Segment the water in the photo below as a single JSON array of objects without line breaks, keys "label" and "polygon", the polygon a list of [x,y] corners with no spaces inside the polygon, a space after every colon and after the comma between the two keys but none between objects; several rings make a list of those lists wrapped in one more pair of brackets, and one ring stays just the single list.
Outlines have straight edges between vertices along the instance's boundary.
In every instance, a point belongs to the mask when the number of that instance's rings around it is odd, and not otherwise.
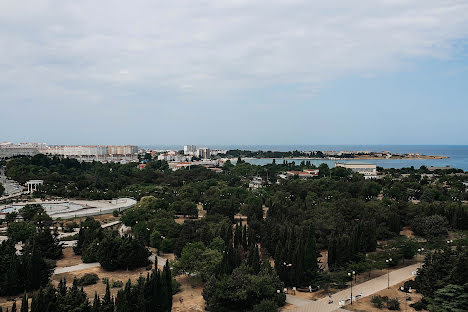
[{"label": "water", "polygon": [[[208,147],[215,149],[230,149],[276,151],[291,151],[293,150],[306,151],[373,151],[377,152],[384,151],[389,151],[392,153],[417,153],[427,155],[447,156],[447,159],[395,159],[363,160],[339,160],[339,162],[351,162],[372,163],[385,168],[400,168],[414,166],[416,169],[423,165],[428,167],[432,166],[441,167],[450,166],[468,171],[468,145],[208,145]],[[160,146],[154,145],[152,146],[142,146],[143,148],[154,149],[173,149],[178,150],[183,149],[183,146]],[[249,163],[260,165],[271,163],[273,159],[247,159]],[[335,160],[311,160],[311,164],[318,165],[322,163],[326,163],[330,166],[334,166]],[[297,163],[303,160],[301,159],[293,160]]]}]

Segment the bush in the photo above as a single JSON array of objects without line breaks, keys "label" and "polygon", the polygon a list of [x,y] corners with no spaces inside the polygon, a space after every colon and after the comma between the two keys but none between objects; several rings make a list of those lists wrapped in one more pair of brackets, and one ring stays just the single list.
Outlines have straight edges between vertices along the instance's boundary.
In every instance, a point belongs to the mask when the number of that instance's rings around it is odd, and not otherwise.
[{"label": "bush", "polygon": [[263,299],[259,304],[258,304],[254,306],[252,312],[271,312],[278,311],[278,307],[277,303],[272,300]]},{"label": "bush", "polygon": [[114,209],[112,213],[114,217],[118,217],[119,216],[119,212],[116,208],[115,211]]},{"label": "bush", "polygon": [[77,280],[78,287],[79,286],[86,286],[96,284],[99,279],[99,277],[94,273],[88,273],[86,274]]},{"label": "bush", "polygon": [[112,280],[110,283],[110,287],[113,288],[119,288],[123,286],[123,282],[119,280]]},{"label": "bush", "polygon": [[410,307],[411,307],[418,311],[425,310],[427,309],[427,306],[422,300],[415,303],[411,304],[410,303]]},{"label": "bush", "polygon": [[387,301],[387,308],[390,310],[400,310],[400,304],[397,298],[394,298]]},{"label": "bush", "polygon": [[74,221],[72,222],[67,222],[63,227],[63,232],[67,233],[75,231],[74,230],[74,229],[79,227],[79,225]]},{"label": "bush", "polygon": [[384,297],[377,295],[372,297],[371,302],[376,308],[381,309],[384,307],[384,303],[388,300],[388,297]]},{"label": "bush", "polygon": [[404,281],[403,288],[404,286],[404,291],[407,292],[408,292],[409,288],[414,289],[412,290],[416,289],[417,283],[413,280],[409,280],[405,282]]},{"label": "bush", "polygon": [[123,286],[123,282],[119,280],[113,280],[113,278],[110,282],[108,278],[104,277],[103,279],[102,277],[102,283],[106,285],[109,284],[109,287],[112,288],[119,288]]},{"label": "bush", "polygon": [[390,299],[386,296],[381,296],[377,295],[372,297],[371,302],[376,308],[381,309],[386,305],[386,307],[390,310],[400,310],[400,304],[398,300],[399,299],[394,298]]}]

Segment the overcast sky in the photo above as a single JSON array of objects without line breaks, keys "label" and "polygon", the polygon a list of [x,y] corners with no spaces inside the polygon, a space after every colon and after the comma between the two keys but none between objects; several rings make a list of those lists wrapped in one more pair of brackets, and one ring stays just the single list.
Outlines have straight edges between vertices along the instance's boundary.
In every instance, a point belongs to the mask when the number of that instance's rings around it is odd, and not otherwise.
[{"label": "overcast sky", "polygon": [[54,144],[409,144],[468,144],[468,2],[464,0],[362,0],[349,1],[251,0],[106,1],[66,0],[49,1],[1,0],[0,5],[0,139],[14,142],[39,141]]}]

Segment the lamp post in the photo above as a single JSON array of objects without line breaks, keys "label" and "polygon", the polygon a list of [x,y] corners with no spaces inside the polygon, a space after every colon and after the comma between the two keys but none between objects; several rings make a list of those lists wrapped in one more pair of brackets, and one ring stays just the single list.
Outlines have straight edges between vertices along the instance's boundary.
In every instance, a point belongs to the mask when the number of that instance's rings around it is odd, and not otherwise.
[{"label": "lamp post", "polygon": [[424,250],[424,248],[419,248],[418,251],[418,253],[420,257],[420,270],[422,266],[422,254]]},{"label": "lamp post", "polygon": [[403,286],[400,288],[404,293],[405,291],[405,311],[407,311],[407,305],[408,297],[408,293],[412,292],[411,291],[411,287],[408,288],[408,292],[407,290],[406,292]]},{"label": "lamp post", "polygon": [[348,275],[349,276],[351,277],[351,288],[350,292],[351,306],[353,302],[352,288],[353,284],[353,278],[355,275],[355,271],[351,271],[353,272],[349,272]]},{"label": "lamp post", "polygon": [[387,259],[385,260],[387,264],[388,274],[387,273],[388,277],[388,289],[389,287],[389,275],[390,265],[392,261],[392,258]]}]

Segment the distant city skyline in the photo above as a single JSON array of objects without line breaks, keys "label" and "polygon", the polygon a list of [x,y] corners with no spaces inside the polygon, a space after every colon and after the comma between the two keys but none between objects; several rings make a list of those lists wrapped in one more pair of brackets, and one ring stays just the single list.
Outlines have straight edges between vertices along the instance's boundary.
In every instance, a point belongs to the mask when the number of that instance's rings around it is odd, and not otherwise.
[{"label": "distant city skyline", "polygon": [[438,0],[418,1],[360,0],[351,2],[269,1],[228,1],[208,0],[201,4],[186,0],[165,3],[142,0],[127,2],[93,1],[67,2],[52,0],[36,1],[4,0],[0,12],[0,69],[0,141],[64,144],[205,145],[247,145],[400,144],[467,144],[468,98],[468,2],[459,0]]}]

